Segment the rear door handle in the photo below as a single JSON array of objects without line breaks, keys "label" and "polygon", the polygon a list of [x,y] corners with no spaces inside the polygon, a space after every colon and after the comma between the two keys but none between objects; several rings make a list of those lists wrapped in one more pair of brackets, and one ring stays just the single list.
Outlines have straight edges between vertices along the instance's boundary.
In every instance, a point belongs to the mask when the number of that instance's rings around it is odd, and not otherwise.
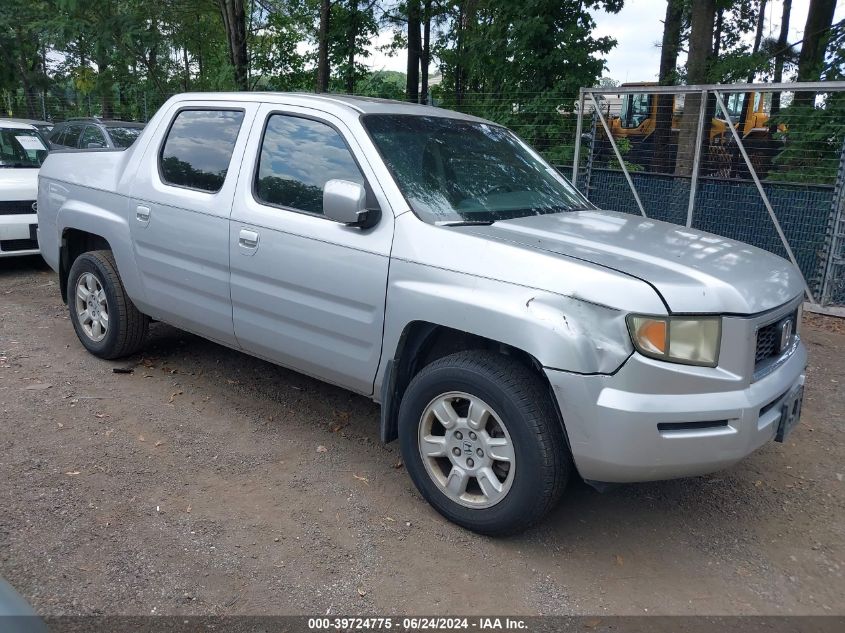
[{"label": "rear door handle", "polygon": [[140,205],[136,207],[136,220],[140,223],[145,226],[149,223],[151,214],[150,207]]},{"label": "rear door handle", "polygon": [[254,231],[246,229],[241,229],[239,235],[239,239],[238,243],[241,248],[248,250],[253,250],[257,249],[259,241],[259,234]]}]

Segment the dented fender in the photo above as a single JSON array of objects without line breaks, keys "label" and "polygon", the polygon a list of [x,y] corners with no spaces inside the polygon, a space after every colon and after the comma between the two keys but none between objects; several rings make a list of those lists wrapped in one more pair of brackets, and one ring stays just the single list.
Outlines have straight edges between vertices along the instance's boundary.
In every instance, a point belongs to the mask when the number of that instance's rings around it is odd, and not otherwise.
[{"label": "dented fender", "polygon": [[625,321],[627,312],[550,292],[401,261],[394,261],[391,270],[386,309],[387,314],[381,366],[377,375],[375,393],[379,394],[384,379],[386,362],[394,358],[405,330],[411,323],[420,321],[451,328],[500,342],[530,354],[544,367],[586,374],[613,373],[633,352]]}]

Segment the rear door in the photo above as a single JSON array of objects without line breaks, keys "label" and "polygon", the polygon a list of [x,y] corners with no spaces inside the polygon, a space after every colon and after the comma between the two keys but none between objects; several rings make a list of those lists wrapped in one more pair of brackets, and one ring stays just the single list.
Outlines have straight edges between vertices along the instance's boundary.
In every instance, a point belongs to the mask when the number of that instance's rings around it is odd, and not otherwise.
[{"label": "rear door", "polygon": [[161,125],[167,127],[159,141],[148,144],[134,185],[129,217],[136,259],[143,285],[147,312],[153,317],[228,345],[235,345],[229,289],[229,216],[244,149],[257,104],[218,102],[212,106],[202,102],[177,102]]},{"label": "rear door", "polygon": [[[360,145],[340,119],[310,108],[264,104],[258,113],[247,150],[230,221],[231,287],[235,332],[240,345],[250,352],[361,393],[370,394],[380,355],[388,266],[393,233],[393,214]],[[372,205],[381,207],[381,220],[372,228],[364,230],[329,221],[322,214],[322,194],[325,181],[336,178],[355,181],[368,187]]]}]

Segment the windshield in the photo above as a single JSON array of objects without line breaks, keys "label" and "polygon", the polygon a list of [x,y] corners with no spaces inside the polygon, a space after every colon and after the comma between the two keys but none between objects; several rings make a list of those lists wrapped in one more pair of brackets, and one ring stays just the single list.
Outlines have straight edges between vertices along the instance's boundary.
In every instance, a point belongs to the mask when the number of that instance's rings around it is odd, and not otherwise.
[{"label": "windshield", "polygon": [[541,214],[558,213],[592,206],[567,181],[506,129],[495,125],[447,118],[410,115],[366,115],[362,121],[415,213],[426,222],[488,222]]},{"label": "windshield", "polygon": [[117,147],[124,149],[129,147],[137,139],[143,128],[117,127],[109,127],[108,131],[116,148]]},{"label": "windshield", "polygon": [[0,128],[0,168],[39,168],[48,154],[47,148],[39,135],[35,130],[8,128]]}]

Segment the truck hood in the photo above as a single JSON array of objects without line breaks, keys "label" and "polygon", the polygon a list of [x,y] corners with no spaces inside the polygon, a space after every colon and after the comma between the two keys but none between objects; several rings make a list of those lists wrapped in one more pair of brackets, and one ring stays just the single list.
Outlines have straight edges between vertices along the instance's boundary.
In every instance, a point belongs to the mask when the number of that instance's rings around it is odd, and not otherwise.
[{"label": "truck hood", "polygon": [[0,201],[35,200],[37,195],[37,182],[39,171],[37,168],[16,168],[0,167]]},{"label": "truck hood", "polygon": [[641,279],[655,288],[672,313],[715,313],[754,314],[779,306],[802,293],[804,288],[800,272],[786,260],[761,249],[722,237],[673,224],[615,212],[586,210],[567,213],[531,216],[503,221],[487,226],[465,227],[471,232],[495,239],[583,260]]}]

